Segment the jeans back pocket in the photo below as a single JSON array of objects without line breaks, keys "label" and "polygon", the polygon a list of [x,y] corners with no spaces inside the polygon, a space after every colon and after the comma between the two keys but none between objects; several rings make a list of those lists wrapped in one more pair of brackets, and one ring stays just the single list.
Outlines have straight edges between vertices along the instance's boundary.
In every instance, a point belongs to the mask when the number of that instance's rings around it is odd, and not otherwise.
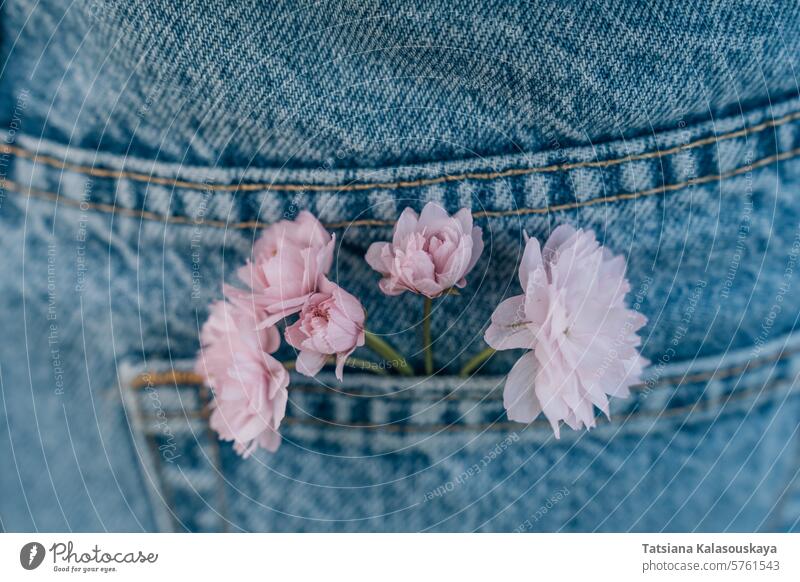
[{"label": "jeans back pocket", "polygon": [[564,431],[558,441],[543,418],[526,425],[507,421],[502,406],[502,376],[403,378],[350,374],[342,385],[326,372],[314,380],[293,376],[282,446],[275,455],[261,451],[248,460],[237,457],[229,443],[219,442],[207,424],[209,395],[187,361],[128,369],[124,388],[142,459],[163,529],[290,531],[428,530],[433,531],[616,531],[691,530],[732,531],[797,529],[795,480],[800,450],[796,431],[800,406],[795,379],[800,367],[800,337],[789,336],[763,345],[687,362],[656,362],[628,400],[612,400],[611,418],[589,432]]}]

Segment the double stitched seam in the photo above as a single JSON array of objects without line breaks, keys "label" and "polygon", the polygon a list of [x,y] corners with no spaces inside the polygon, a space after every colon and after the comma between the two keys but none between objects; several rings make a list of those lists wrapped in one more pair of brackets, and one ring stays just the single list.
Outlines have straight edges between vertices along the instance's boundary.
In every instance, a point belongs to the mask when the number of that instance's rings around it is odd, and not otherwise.
[{"label": "double stitched seam", "polygon": [[[762,358],[750,361],[744,364],[716,370],[688,375],[678,375],[660,379],[650,384],[644,382],[633,385],[632,389],[649,389],[659,386],[674,386],[728,378],[747,372],[753,372],[770,364],[786,359],[800,352],[800,347],[789,350],[783,350]],[[150,385],[203,386],[203,376],[191,371],[172,370],[163,372],[143,372],[133,379],[130,385],[131,389],[140,389]],[[395,400],[422,400],[416,395],[410,398],[392,398],[392,394],[386,395],[359,393],[338,393],[309,386],[300,385],[292,388],[293,392],[300,394],[314,394],[359,397],[369,396],[373,397],[386,396]],[[470,399],[452,393],[435,400],[450,399],[466,401]],[[475,400],[485,400],[485,396]]]},{"label": "double stitched seam", "polygon": [[[524,427],[546,427],[551,425],[545,420],[537,420],[526,424],[506,421],[485,423],[417,424],[375,424],[361,423],[351,424],[337,423],[317,418],[305,418],[285,417],[282,422],[288,425],[322,428],[361,429],[383,430],[389,432],[443,432],[469,430],[509,430]],[[680,407],[649,412],[632,412],[627,414],[613,415],[608,421],[602,417],[597,418],[598,423],[621,422],[645,418],[664,419],[695,412],[704,412],[716,406],[723,406],[755,396],[768,395],[782,388],[794,386],[796,380],[771,383],[758,388],[732,393],[727,396],[709,401],[696,403]],[[210,415],[208,406],[197,412],[181,415],[181,417],[207,419]]]},{"label": "double stitched seam", "polygon": [[800,111],[788,114],[783,117],[717,136],[711,136],[671,148],[606,160],[565,163],[547,166],[520,168],[489,172],[471,172],[412,180],[368,183],[320,184],[284,184],[262,183],[218,184],[159,177],[144,173],[87,166],[69,163],[47,155],[41,155],[21,147],[5,144],[0,146],[0,153],[14,155],[57,168],[101,178],[124,179],[188,189],[202,189],[208,191],[253,191],[266,190],[288,192],[308,191],[323,192],[361,191],[377,189],[384,190],[410,188],[470,180],[491,180],[540,173],[551,173],[582,168],[603,168],[641,160],[655,159],[712,144],[756,133],[800,119]]},{"label": "double stitched seam", "polygon": [[[315,418],[303,419],[287,417],[283,420],[289,425],[352,429],[374,429],[398,432],[435,432],[457,430],[511,430],[520,427],[522,423],[512,422],[504,422],[465,424],[454,423],[450,424],[401,425],[393,424],[381,425],[355,424],[351,425],[334,423]],[[610,422],[626,422],[630,420],[646,418],[669,418],[688,413],[705,411],[715,406],[722,405],[777,391],[781,388],[793,385],[794,380],[783,382],[777,382],[765,387],[734,393],[726,397],[706,402],[700,402],[682,407],[650,412],[636,412],[619,415],[613,415],[608,421],[601,417],[597,419],[599,424],[604,424]],[[551,426],[547,420],[537,420],[522,426],[540,427]]]},{"label": "double stitched seam", "polygon": [[[629,193],[623,193],[568,203],[539,207],[494,211],[479,211],[471,213],[475,219],[499,218],[539,214],[570,210],[601,204],[633,200],[681,190],[690,187],[720,181],[742,175],[777,162],[788,160],[800,156],[800,147],[785,152],[768,156],[726,172],[707,175],[680,182]],[[25,196],[42,199],[85,210],[92,209],[99,212],[126,216],[167,223],[208,226],[229,229],[248,229],[265,228],[270,224],[258,221],[232,222],[207,219],[201,220],[187,216],[158,214],[150,211],[120,207],[110,204],[96,203],[62,197],[55,193],[26,188],[14,182],[1,180],[0,187]],[[340,229],[362,227],[386,227],[395,224],[395,220],[364,219],[358,220],[323,223],[325,228]]]}]

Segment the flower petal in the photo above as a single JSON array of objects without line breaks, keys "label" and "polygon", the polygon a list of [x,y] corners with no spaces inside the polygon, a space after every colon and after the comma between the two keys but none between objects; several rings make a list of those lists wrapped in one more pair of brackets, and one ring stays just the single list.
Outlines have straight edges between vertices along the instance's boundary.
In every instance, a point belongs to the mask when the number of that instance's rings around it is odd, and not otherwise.
[{"label": "flower petal", "polygon": [[472,244],[472,256],[466,270],[466,273],[470,272],[478,261],[484,249],[484,243],[482,237],[482,229],[479,227],[474,227],[471,232]]},{"label": "flower petal", "polygon": [[327,356],[324,354],[307,350],[302,350],[296,360],[296,368],[297,372],[310,377],[314,377],[324,366]]},{"label": "flower petal", "polygon": [[519,278],[523,290],[527,290],[530,275],[543,265],[543,261],[539,243],[537,239],[530,237],[527,241],[519,269]]},{"label": "flower petal", "polygon": [[502,350],[519,348],[532,349],[535,344],[535,335],[527,324],[524,306],[525,296],[520,295],[507,299],[500,303],[492,315],[491,322],[484,335],[484,339],[489,346],[497,350]]},{"label": "flower petal", "polygon": [[437,230],[453,222],[453,220],[442,206],[435,202],[428,202],[424,207],[420,215],[419,221],[415,230],[422,231],[426,229]]},{"label": "flower petal", "polygon": [[409,236],[417,230],[419,218],[416,212],[411,208],[407,206],[401,214],[394,228],[393,237],[394,244],[400,245]]},{"label": "flower petal", "polygon": [[549,262],[555,258],[560,247],[574,236],[577,232],[575,228],[568,224],[562,224],[552,231],[542,251],[542,254],[545,260]]},{"label": "flower petal", "polygon": [[365,256],[366,261],[371,268],[382,274],[387,274],[390,266],[385,263],[385,255],[387,248],[391,246],[390,243],[384,242],[375,242],[370,245]]},{"label": "flower petal", "polygon": [[515,363],[506,380],[503,396],[504,404],[509,419],[516,422],[531,423],[542,411],[534,389],[533,382],[537,374],[538,364],[533,352],[528,352]]}]

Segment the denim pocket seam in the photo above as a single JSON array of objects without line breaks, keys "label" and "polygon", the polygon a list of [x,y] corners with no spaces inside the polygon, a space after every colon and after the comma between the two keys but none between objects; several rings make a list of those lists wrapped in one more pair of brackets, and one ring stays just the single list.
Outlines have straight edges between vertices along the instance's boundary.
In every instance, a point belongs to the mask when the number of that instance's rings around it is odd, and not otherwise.
[{"label": "denim pocket seam", "polygon": [[[651,389],[655,387],[674,387],[682,385],[724,379],[741,374],[752,372],[770,364],[779,362],[800,353],[800,347],[790,349],[781,349],[769,355],[748,361],[744,364],[738,364],[705,372],[678,375],[661,378],[652,383],[642,382],[632,386],[633,390]],[[202,386],[202,377],[193,371],[183,370],[170,370],[168,371],[144,371],[134,377],[128,386],[133,389],[139,389],[149,385]],[[309,385],[293,386],[293,391],[304,394],[332,394],[330,390]],[[455,393],[451,393],[431,400],[439,401],[445,399],[464,401],[483,401],[489,399],[487,394],[481,397],[471,398]],[[353,397],[371,397],[380,395],[354,392],[348,392],[337,395]],[[396,400],[428,400],[419,398],[420,394],[409,398],[399,398]]]},{"label": "denim pocket seam", "polygon": [[[313,418],[303,419],[288,417],[284,421],[289,426],[299,426],[367,430],[371,429],[395,432],[446,432],[452,430],[461,431],[512,430],[526,427],[543,428],[551,427],[547,420],[542,419],[526,424],[510,421],[486,423],[415,424],[379,424],[381,425],[335,423]],[[725,406],[733,402],[743,401],[764,395],[771,395],[795,384],[793,380],[772,383],[761,387],[732,394],[727,397],[711,401],[662,410],[655,413],[642,413],[636,412],[628,414],[614,415],[608,420],[602,417],[597,418],[599,426],[614,423],[624,423],[641,419],[652,418],[658,420],[677,417]]]},{"label": "denim pocket seam", "polygon": [[[539,419],[527,424],[510,421],[502,421],[487,423],[441,423],[419,424],[387,423],[379,424],[359,423],[338,423],[317,418],[307,418],[287,417],[282,421],[287,427],[296,426],[306,428],[318,428],[356,430],[378,430],[397,433],[418,432],[480,431],[496,430],[501,431],[528,428],[545,428],[551,426],[547,420]],[[702,412],[716,408],[722,408],[729,404],[766,395],[770,396],[785,388],[790,388],[797,382],[794,379],[770,383],[764,386],[731,394],[726,397],[700,403],[661,410],[657,412],[635,412],[628,414],[612,415],[609,420],[598,416],[598,427],[613,423],[622,423],[650,418],[659,420],[683,416],[696,412]],[[208,407],[204,407],[191,417],[205,419],[209,417]]]},{"label": "denim pocket seam", "polygon": [[[508,430],[523,427],[545,427],[550,425],[546,420],[536,420],[528,424],[507,421],[486,423],[468,423],[404,424],[393,423],[373,424],[354,424],[338,423],[316,418],[306,418],[286,417],[283,422],[288,426],[366,430],[384,430],[390,432],[434,432],[476,430]],[[771,382],[756,388],[735,392],[724,397],[704,402],[696,402],[690,405],[663,409],[651,412],[634,412],[627,414],[612,415],[610,422],[626,422],[646,418],[665,419],[692,413],[694,411],[700,412],[717,407],[723,407],[730,403],[764,395],[771,395],[783,388],[791,387],[797,382],[793,379]],[[187,417],[207,420],[211,414],[207,404],[195,412],[169,415],[169,418]],[[605,421],[601,418],[597,418],[601,424]]]},{"label": "denim pocket seam", "polygon": [[431,186],[447,182],[486,181],[536,174],[561,172],[584,168],[604,168],[636,161],[657,159],[724,141],[754,134],[771,128],[775,128],[800,119],[800,110],[779,118],[767,121],[720,135],[701,138],[683,145],[605,160],[573,162],[543,166],[516,168],[493,172],[467,172],[451,175],[447,174],[414,180],[367,183],[318,184],[294,184],[248,183],[233,184],[205,183],[161,177],[143,173],[74,164],[18,146],[6,144],[0,145],[0,154],[17,156],[55,168],[99,178],[122,179],[177,188],[198,189],[209,191],[238,192],[250,192],[266,190],[280,192],[335,192],[381,190],[391,190]]},{"label": "denim pocket seam", "polygon": [[[471,213],[475,219],[489,219],[541,214],[572,210],[595,205],[634,200],[671,192],[675,192],[692,187],[721,181],[743,175],[775,163],[800,157],[800,148],[795,148],[784,152],[767,156],[725,172],[709,174],[688,180],[633,192],[621,193],[562,204],[491,211],[479,211]],[[161,214],[143,209],[130,208],[64,197],[56,193],[24,187],[16,182],[5,180],[0,183],[4,189],[30,198],[34,198],[102,214],[110,214],[164,223],[198,226],[197,217]],[[341,229],[387,227],[394,224],[395,220],[371,219],[355,220],[323,223],[325,227],[331,229]],[[266,228],[271,223],[258,221],[229,222],[218,220],[204,219],[201,224],[208,227],[238,230]]]},{"label": "denim pocket seam", "polygon": [[[139,400],[141,396],[130,389],[139,381],[137,392],[162,386],[157,377],[148,377],[147,372],[136,374],[134,365],[124,364],[120,374],[124,385],[129,389],[124,391],[124,405],[131,415],[131,432],[137,443],[138,456],[141,470],[146,481],[155,523],[156,530],[160,532],[174,532],[180,529],[189,530],[172,508],[174,503],[170,500],[174,492],[164,478],[165,458],[159,450],[154,435],[145,428],[148,420],[153,420],[153,416],[145,413]],[[229,523],[226,518],[227,504],[224,493],[224,485],[218,476],[221,466],[220,443],[204,416],[204,430],[211,448],[209,461],[215,468],[214,491],[219,509],[220,531],[229,532]],[[198,396],[203,402],[209,402],[211,395],[207,387],[201,384],[197,386]],[[163,419],[168,421],[176,415],[164,412]],[[186,417],[194,417],[194,413],[189,413]],[[199,411],[200,416],[208,405]]]}]

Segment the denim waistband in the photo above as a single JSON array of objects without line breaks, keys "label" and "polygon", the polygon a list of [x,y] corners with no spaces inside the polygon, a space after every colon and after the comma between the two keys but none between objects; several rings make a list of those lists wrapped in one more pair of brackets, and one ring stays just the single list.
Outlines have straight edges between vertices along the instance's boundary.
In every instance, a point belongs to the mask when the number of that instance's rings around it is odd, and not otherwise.
[{"label": "denim waistband", "polygon": [[643,5],[636,0],[509,3],[470,0],[457,5],[439,0],[374,3],[325,1],[299,7],[293,2],[257,3],[226,2],[222,19],[219,6],[195,5],[191,11],[167,1],[108,3],[15,0],[4,5],[2,26],[4,73],[0,82],[0,95],[9,102],[23,89],[30,89],[29,132],[57,141],[70,141],[84,148],[195,163],[207,163],[312,166],[324,163],[360,167],[538,150],[559,142],[570,147],[674,127],[683,114],[689,124],[714,112],[734,112],[798,93],[790,63],[798,50],[799,8],[792,2],[748,5],[728,0],[696,7],[661,0]]},{"label": "denim waistband", "polygon": [[693,126],[681,122],[675,129],[639,139],[537,153],[412,166],[334,171],[239,168],[185,167],[74,149],[22,135],[5,136],[2,155],[13,158],[5,189],[45,199],[148,220],[231,229],[252,229],[296,213],[298,208],[310,209],[332,228],[350,229],[391,224],[406,204],[418,206],[432,199],[451,209],[471,206],[478,218],[509,218],[529,214],[543,214],[666,194],[689,187],[713,183],[800,156],[800,100],[795,99],[744,114]]}]

